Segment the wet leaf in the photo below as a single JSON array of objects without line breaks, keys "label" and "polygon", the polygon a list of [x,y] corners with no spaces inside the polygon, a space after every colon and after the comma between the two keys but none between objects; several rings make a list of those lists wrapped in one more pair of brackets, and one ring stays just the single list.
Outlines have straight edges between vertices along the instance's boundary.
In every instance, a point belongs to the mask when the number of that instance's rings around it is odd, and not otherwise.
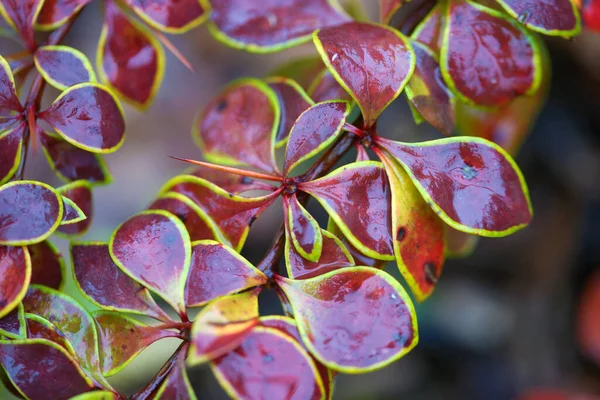
[{"label": "wet leaf", "polygon": [[414,347],[418,340],[416,317],[412,304],[407,294],[397,281],[385,272],[370,267],[350,267],[305,280],[291,280],[278,276],[274,279],[283,290],[291,303],[297,324],[304,343],[315,357],[329,368],[346,373],[362,373],[378,369],[400,358]]},{"label": "wet leaf", "polygon": [[279,147],[285,144],[291,129],[298,117],[307,109],[314,104],[313,100],[309,97],[301,86],[292,79],[280,77],[272,77],[265,80],[269,86],[276,94],[279,101],[279,107],[281,115],[279,127],[276,137],[275,147]]},{"label": "wet leaf", "polygon": [[283,201],[286,236],[293,243],[296,252],[311,262],[316,262],[320,259],[321,255],[323,240],[320,227],[316,221],[299,202],[294,193],[292,196],[284,196]]},{"label": "wet leaf", "polygon": [[[23,307],[20,302],[16,307],[5,316],[0,318],[0,335],[4,336],[8,338],[13,339],[25,338],[27,334]],[[0,375],[1,378],[1,372]]]},{"label": "wet leaf", "polygon": [[70,19],[82,9],[86,5],[92,1],[90,0],[44,0],[43,5],[36,22],[36,27],[40,28],[43,30],[49,30],[54,29],[62,25]]},{"label": "wet leaf", "polygon": [[342,24],[350,19],[337,4],[329,0],[314,0],[309,2],[300,0],[278,0],[266,2],[257,0],[227,0],[212,3],[210,31],[217,39],[231,46],[253,52],[261,53],[279,51],[309,41],[312,33],[317,29]]},{"label": "wet leaf", "polygon": [[41,9],[44,0],[0,0],[0,12],[8,24],[19,33],[28,48],[30,49],[36,44],[35,39],[34,24]]},{"label": "wet leaf", "polygon": [[327,231],[334,235],[340,240],[354,260],[354,265],[368,266],[380,269],[384,268],[387,262],[388,261],[382,260],[374,259],[365,255],[355,247],[349,241],[335,223],[331,217],[328,219]]},{"label": "wet leaf", "polygon": [[63,214],[63,202],[59,194],[52,188],[44,183],[33,181],[14,181],[0,187],[0,245],[24,245],[43,241],[58,227],[62,220]]},{"label": "wet leaf", "polygon": [[166,0],[149,2],[145,0],[126,0],[126,2],[141,19],[152,27],[165,32],[172,33],[183,33],[201,24],[208,16],[206,6],[207,2],[195,0]]},{"label": "wet leaf", "polygon": [[96,82],[96,77],[92,65],[85,55],[78,50],[68,46],[56,45],[58,46],[42,46],[34,53],[34,61],[37,69],[44,78],[49,84],[62,91],[69,87],[80,83],[91,82]]},{"label": "wet leaf", "polygon": [[328,68],[338,81],[357,102],[362,112],[364,120],[364,125],[368,128],[374,125],[381,112],[399,95],[412,74],[415,67],[415,58],[408,40],[399,32],[391,28],[381,25],[355,22],[351,22],[337,27],[323,29],[315,33],[314,40],[316,47]]},{"label": "wet leaf", "polygon": [[385,23],[383,24],[388,24],[394,15],[407,0],[379,0],[379,13],[380,17],[379,18],[380,22]]},{"label": "wet leaf", "polygon": [[308,92],[312,99],[317,102],[321,102],[329,100],[343,100],[350,101],[352,98],[338,82],[328,69],[324,68],[317,76],[310,86]]},{"label": "wet leaf", "polygon": [[429,47],[434,53],[439,55],[442,45],[446,16],[443,5],[441,4],[436,4],[423,19],[415,29],[411,35],[411,38]]},{"label": "wet leaf", "polygon": [[86,215],[76,203],[72,200],[64,196],[62,196],[63,205],[64,209],[61,225],[68,225],[77,223],[86,219]]},{"label": "wet leaf", "polygon": [[515,162],[503,149],[491,142],[478,138],[454,137],[420,143],[403,143],[377,138],[378,144],[398,160],[415,184],[420,193],[439,216],[454,229],[482,236],[498,237],[510,234],[526,226],[532,218],[532,211],[527,188],[523,176]]},{"label": "wet leaf", "polygon": [[182,315],[185,315],[185,298],[184,291],[190,265],[191,253],[191,244],[189,236],[184,224],[173,214],[159,210],[151,210],[135,215],[119,226],[112,236],[109,245],[109,251],[115,263],[124,272],[136,281],[162,297],[169,304]]},{"label": "wet leaf", "polygon": [[232,249],[215,241],[204,240],[193,243],[192,250],[191,266],[185,289],[186,303],[188,307],[200,306],[221,296],[228,295],[247,289],[265,284],[269,278]]},{"label": "wet leaf", "polygon": [[155,400],[166,399],[189,400],[196,400],[197,398],[189,381],[186,369],[185,359],[187,354],[183,351],[178,354],[177,359],[171,371],[158,391],[154,398]]},{"label": "wet leaf", "polygon": [[158,307],[147,289],[132,279],[118,268],[114,263],[109,253],[108,243],[90,242],[77,242],[71,244],[71,253],[75,282],[83,295],[94,304],[106,310],[123,312],[144,315],[163,321],[169,321],[169,317]]},{"label": "wet leaf", "polygon": [[79,180],[56,189],[64,196],[72,200],[81,210],[86,217],[86,218],[78,222],[66,225],[61,225],[56,231],[67,236],[83,235],[88,230],[92,222],[92,216],[93,206],[91,184],[85,180]]},{"label": "wet leaf", "polygon": [[32,339],[45,339],[57,344],[67,351],[71,356],[76,357],[75,352],[72,346],[68,341],[65,335],[57,329],[57,327],[47,320],[37,315],[28,313],[25,316],[27,334],[27,338]]},{"label": "wet leaf", "polygon": [[580,33],[581,27],[580,17],[575,2],[571,0],[497,0],[507,13],[532,30],[548,35],[570,38]]},{"label": "wet leaf", "polygon": [[71,87],[64,91],[52,104],[49,108],[39,113],[39,118],[51,125],[67,141],[79,148],[96,153],[110,153],[115,151],[123,144],[125,127],[123,111],[116,97],[102,86],[95,83],[83,83]]},{"label": "wet leaf", "polygon": [[55,246],[50,242],[46,240],[32,245],[27,246],[30,255],[32,268],[31,283],[43,285],[57,290],[61,290],[66,274],[66,269],[63,257]]},{"label": "wet leaf", "polygon": [[17,171],[22,157],[23,145],[23,134],[25,127],[25,123],[19,123],[12,125],[5,131],[0,131],[0,185],[11,179]]},{"label": "wet leaf", "polygon": [[[13,75],[9,64],[4,58],[0,56],[0,109],[4,108],[10,110],[20,112],[24,111],[17,94]],[[0,5],[7,1],[5,0],[0,0]],[[16,1],[14,0],[7,0],[9,1]]]}]

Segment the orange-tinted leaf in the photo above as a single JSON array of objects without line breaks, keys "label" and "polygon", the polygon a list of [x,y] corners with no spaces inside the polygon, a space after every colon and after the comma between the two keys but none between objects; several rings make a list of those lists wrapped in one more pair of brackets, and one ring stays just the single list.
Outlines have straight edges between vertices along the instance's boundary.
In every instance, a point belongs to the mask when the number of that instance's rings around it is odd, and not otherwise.
[{"label": "orange-tinted leaf", "polygon": [[500,106],[508,103],[518,95],[534,93],[539,87],[541,75],[539,50],[535,48],[535,43],[529,33],[516,22],[509,20],[499,12],[467,0],[449,0],[448,12],[441,55],[441,71],[448,86],[464,100],[471,103],[484,106]]},{"label": "orange-tinted leaf", "polygon": [[323,69],[317,76],[310,86],[308,92],[312,99],[317,102],[321,102],[329,100],[351,100],[352,98],[340,84],[328,69]]},{"label": "orange-tinted leaf", "polygon": [[27,246],[30,255],[32,268],[31,283],[43,285],[57,290],[61,290],[66,272],[63,257],[55,246],[50,241],[44,241]]},{"label": "orange-tinted leaf", "polygon": [[418,340],[416,317],[409,297],[399,283],[385,272],[370,267],[349,267],[306,280],[291,280],[278,276],[274,277],[289,299],[304,343],[315,357],[328,367],[346,373],[362,373],[378,369],[400,358],[414,347]]},{"label": "orange-tinted leaf", "polygon": [[44,0],[42,8],[37,19],[36,26],[44,30],[53,29],[65,23],[71,18],[82,8],[92,1],[90,0]]},{"label": "orange-tinted leaf", "polygon": [[439,54],[441,49],[446,16],[443,5],[437,3],[429,12],[421,22],[415,29],[411,35],[411,38],[429,47],[435,54]]},{"label": "orange-tinted leaf", "polygon": [[381,23],[387,24],[391,19],[399,8],[408,0],[379,0],[379,15],[380,15],[379,19]]},{"label": "orange-tinted leaf", "polygon": [[560,36],[567,38],[573,37],[580,32],[581,26],[579,13],[574,0],[497,0],[500,5],[504,8],[506,12],[530,29],[544,34]]},{"label": "orange-tinted leaf", "polygon": [[[0,109],[6,109],[19,112],[23,112],[24,110],[17,95],[15,84],[11,68],[6,60],[0,56]],[[2,2],[7,0],[5,0],[0,0],[0,6]]]},{"label": "orange-tinted leaf", "polygon": [[19,32],[27,47],[31,50],[35,48],[34,24],[41,9],[44,0],[0,0],[0,13],[11,26]]},{"label": "orange-tinted leaf", "polygon": [[196,400],[197,399],[188,378],[185,361],[186,357],[185,351],[181,351],[178,355],[172,370],[170,372],[159,389],[154,399]]},{"label": "orange-tinted leaf", "polygon": [[26,247],[0,246],[0,318],[4,317],[16,308],[25,295],[31,279],[31,262],[29,254]]},{"label": "orange-tinted leaf", "polygon": [[57,228],[57,232],[67,236],[82,235],[88,230],[92,222],[92,211],[93,207],[91,185],[87,180],[77,180],[58,189],[59,193],[73,201],[80,209],[84,214],[87,217],[82,221],[66,225],[62,225]]},{"label": "orange-tinted leaf", "polygon": [[358,103],[363,115],[365,127],[373,126],[380,114],[401,92],[414,70],[415,60],[411,47],[406,38],[400,32],[382,25],[354,22],[339,26],[320,30],[314,36],[314,42],[323,60],[330,71],[338,81]]},{"label": "orange-tinted leaf", "polygon": [[183,33],[203,22],[207,15],[207,11],[199,0],[165,0],[157,1],[137,0],[126,0],[126,2],[140,18],[153,27],[162,31],[170,33]]},{"label": "orange-tinted leaf", "polygon": [[25,123],[18,123],[16,124],[12,124],[6,131],[0,131],[0,184],[2,184],[13,177],[17,170],[22,156],[23,146],[23,132],[25,128]]},{"label": "orange-tinted leaf", "polygon": [[[21,303],[19,303],[18,306],[11,311],[5,316],[0,318],[0,335],[13,339],[25,338],[27,333],[26,330],[26,324],[24,314],[24,309]],[[0,377],[1,379],[1,372]]]},{"label": "orange-tinted leaf", "polygon": [[283,201],[285,226],[287,237],[293,244],[297,252],[309,261],[316,262],[320,259],[323,241],[321,230],[317,222],[299,202],[295,194],[283,197]]},{"label": "orange-tinted leaf", "polygon": [[68,46],[57,45],[59,46],[42,46],[34,53],[34,61],[37,68],[47,82],[61,91],[69,87],[80,83],[91,82],[95,82],[96,78],[91,64],[85,55],[78,50]]},{"label": "orange-tinted leaf", "polygon": [[268,278],[244,258],[227,246],[214,241],[205,240],[193,243],[191,265],[189,274],[186,284],[186,305],[190,307],[202,305],[218,297],[235,293],[247,289],[265,284]]},{"label": "orange-tinted leaf", "polygon": [[599,366],[600,364],[600,321],[597,313],[600,306],[600,273],[596,272],[589,277],[582,292],[578,308],[576,329],[578,345],[584,355]]},{"label": "orange-tinted leaf", "polygon": [[299,116],[314,103],[301,86],[292,79],[277,77],[271,77],[266,80],[270,88],[274,91],[278,98],[281,117],[279,128],[276,137],[276,147],[283,145],[287,139],[292,127]]}]

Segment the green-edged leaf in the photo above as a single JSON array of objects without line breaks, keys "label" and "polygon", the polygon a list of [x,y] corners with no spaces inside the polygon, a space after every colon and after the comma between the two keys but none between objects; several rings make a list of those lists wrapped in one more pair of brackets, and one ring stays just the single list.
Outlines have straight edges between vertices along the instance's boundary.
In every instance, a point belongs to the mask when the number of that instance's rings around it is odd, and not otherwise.
[{"label": "green-edged leaf", "polygon": [[27,333],[23,306],[20,302],[16,307],[6,315],[0,319],[0,335],[8,338],[13,339],[25,338]]},{"label": "green-edged leaf", "polygon": [[60,252],[50,241],[46,240],[32,245],[27,246],[30,255],[32,268],[31,283],[43,285],[57,290],[61,290],[66,276],[66,268],[64,260]]},{"label": "green-edged leaf", "polygon": [[155,400],[167,399],[188,400],[196,400],[197,398],[189,381],[186,369],[186,362],[185,364],[186,355],[185,351],[181,351],[177,356],[177,359],[172,369],[159,389],[154,399]]},{"label": "green-edged leaf", "polygon": [[19,122],[17,123],[13,123],[5,130],[0,130],[0,185],[3,184],[12,178],[17,171],[23,154],[23,135],[26,124],[23,122]]},{"label": "green-edged leaf", "polygon": [[92,222],[93,203],[92,198],[91,184],[85,180],[78,180],[58,188],[57,190],[63,197],[71,200],[82,212],[85,218],[79,221],[73,220],[68,224],[63,223],[57,230],[58,233],[68,236],[82,235],[88,230]]},{"label": "green-edged leaf", "polygon": [[26,247],[0,246],[0,318],[4,317],[17,307],[26,294],[31,278],[31,261],[29,253]]},{"label": "green-edged leaf", "polygon": [[380,17],[379,18],[380,22],[385,23],[383,24],[388,24],[394,15],[407,0],[379,0],[379,13]]},{"label": "green-edged leaf", "polygon": [[0,0],[0,13],[9,25],[19,33],[25,44],[30,51],[35,49],[36,45],[34,27],[35,22],[43,4],[44,0]]},{"label": "green-edged leaf", "polygon": [[62,195],[62,199],[64,208],[64,212],[63,219],[60,225],[68,225],[77,223],[86,219],[87,218],[85,214],[81,209],[74,201]]},{"label": "green-edged leaf", "polygon": [[432,8],[415,29],[411,35],[411,38],[425,45],[432,50],[435,54],[439,54],[442,45],[446,14],[444,8],[443,4],[439,3]]},{"label": "green-edged leaf", "polygon": [[344,235],[335,222],[330,216],[328,220],[327,231],[329,232],[340,240],[354,260],[354,265],[367,266],[382,269],[384,268],[387,262],[386,260],[381,260],[372,258],[365,255],[355,247],[352,244]]},{"label": "green-edged leaf", "polygon": [[157,1],[137,0],[125,0],[126,4],[145,22],[154,28],[168,33],[177,34],[184,33],[200,24],[207,19],[209,13],[208,2],[201,0],[165,0]]},{"label": "green-edged leaf", "polygon": [[71,86],[81,83],[96,81],[96,77],[90,62],[84,54],[78,50],[69,46],[57,45],[55,46],[41,46],[35,53],[33,58],[38,71],[49,84],[62,91]]},{"label": "green-edged leaf", "polygon": [[581,29],[581,20],[577,6],[577,1],[571,0],[496,0],[505,10],[509,14],[515,18],[529,29],[548,35],[570,38],[580,33]]},{"label": "green-edged leaf", "polygon": [[[7,109],[13,111],[22,112],[24,111],[17,94],[14,78],[9,63],[0,55],[0,109]],[[0,13],[2,6],[1,8],[2,1],[0,1]]]},{"label": "green-edged leaf", "polygon": [[84,393],[77,396],[71,398],[70,400],[118,400],[117,394],[109,391],[94,391],[92,392]]},{"label": "green-edged leaf", "polygon": [[308,88],[308,92],[312,99],[317,102],[321,102],[331,100],[341,100],[348,101],[352,100],[352,96],[340,85],[332,73],[327,68],[323,68],[317,75]]},{"label": "green-edged leaf", "polygon": [[78,13],[84,6],[91,2],[91,0],[44,0],[42,8],[36,21],[36,28],[44,30],[51,30],[57,28],[65,23]]},{"label": "green-edged leaf", "polygon": [[313,262],[317,262],[321,256],[323,241],[321,230],[317,222],[299,202],[295,194],[283,197],[283,201],[285,225],[287,233],[287,237],[292,241],[296,251],[309,261]]},{"label": "green-edged leaf", "polygon": [[59,331],[57,327],[49,321],[35,314],[26,313],[25,317],[27,333],[27,338],[32,339],[45,339],[57,344],[67,351],[71,356],[76,357],[75,351],[63,333]]}]

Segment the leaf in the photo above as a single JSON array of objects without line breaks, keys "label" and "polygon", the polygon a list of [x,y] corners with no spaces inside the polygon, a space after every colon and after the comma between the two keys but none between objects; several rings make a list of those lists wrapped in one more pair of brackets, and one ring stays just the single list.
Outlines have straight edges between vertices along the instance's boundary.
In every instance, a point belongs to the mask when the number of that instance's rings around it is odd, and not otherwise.
[{"label": "leaf", "polygon": [[[10,67],[8,63],[4,58],[0,56],[0,109],[4,108],[9,110],[16,111],[20,113],[24,111],[17,94],[14,78]],[[0,13],[1,11],[3,2],[6,2],[6,0],[0,0]],[[14,0],[7,0],[9,1],[16,1]]]},{"label": "leaf", "polygon": [[600,365],[600,336],[598,328],[600,324],[597,318],[597,311],[600,304],[600,274],[596,272],[589,276],[586,281],[580,296],[576,320],[576,337],[578,346],[585,357],[593,362],[597,365]]},{"label": "leaf", "polygon": [[124,272],[136,281],[162,297],[168,303],[181,315],[185,315],[185,298],[184,291],[190,265],[191,255],[191,242],[185,226],[179,219],[169,212],[158,210],[150,210],[133,216],[116,229],[111,238],[109,245],[110,254],[116,265]]},{"label": "leaf", "polygon": [[249,165],[266,172],[279,174],[275,160],[274,149],[276,138],[279,128],[281,113],[276,93],[265,83],[257,79],[247,78],[232,83],[203,110],[194,124],[193,136],[207,160],[220,164],[235,165]]},{"label": "leaf", "polygon": [[357,265],[373,267],[379,269],[383,269],[388,261],[382,260],[374,259],[365,255],[350,243],[343,233],[335,223],[331,217],[329,217],[327,228],[327,231],[333,235],[340,240],[354,260],[354,265]]},{"label": "leaf", "polygon": [[78,13],[84,6],[91,2],[91,0],[44,0],[43,5],[36,22],[36,28],[43,30],[51,30],[57,28],[65,23]]},{"label": "leaf", "polygon": [[102,309],[110,311],[117,311],[148,316],[161,321],[169,321],[170,319],[155,302],[147,289],[132,279],[117,267],[110,256],[107,243],[89,242],[76,242],[71,244],[71,256],[75,281],[82,294],[90,301]]},{"label": "leaf", "polygon": [[210,32],[219,40],[230,46],[258,53],[276,52],[309,41],[312,33],[317,29],[341,24],[349,20],[339,5],[331,0],[314,0],[309,2],[300,0],[277,0],[266,3],[258,0],[229,0],[212,2],[211,23],[209,27]]},{"label": "leaf", "polygon": [[119,313],[111,311],[96,311],[93,315],[98,325],[100,345],[103,352],[102,367],[102,375],[109,376],[115,375],[128,365],[140,352],[153,343],[161,339],[169,337],[178,337],[178,333],[174,331],[165,330],[146,325],[136,320]]},{"label": "leaf", "polygon": [[58,250],[50,241],[46,240],[38,243],[27,246],[30,255],[32,268],[31,283],[43,285],[57,290],[61,290],[66,276],[66,269],[63,257]]},{"label": "leaf", "polygon": [[86,219],[86,215],[76,203],[72,200],[62,195],[63,206],[64,206],[63,218],[60,224],[63,226],[77,223]]},{"label": "leaf", "polygon": [[428,122],[437,129],[447,135],[451,135],[453,131],[455,122],[455,114],[454,97],[446,86],[441,75],[439,64],[433,52],[424,45],[413,41],[412,45],[417,61],[415,71],[406,87],[406,95],[420,115]]},{"label": "leaf", "polygon": [[95,185],[102,185],[112,183],[112,177],[104,161],[99,154],[90,153],[75,146],[57,136],[52,135],[42,131],[39,136],[43,151],[52,169],[57,175],[61,179],[68,182],[82,179],[86,180]]},{"label": "leaf", "polygon": [[506,12],[528,28],[534,31],[553,36],[561,36],[568,39],[579,34],[581,30],[581,25],[580,16],[575,1],[569,0],[496,0]]},{"label": "leaf", "polygon": [[29,50],[36,45],[35,39],[34,24],[41,9],[44,0],[0,0],[0,12],[8,24],[19,33]]},{"label": "leaf", "polygon": [[584,26],[590,30],[598,32],[600,29],[600,3],[596,0],[593,0],[582,3],[580,9],[581,17],[583,20]]},{"label": "leaf", "polygon": [[201,24],[208,16],[208,2],[195,0],[173,0],[153,1],[149,2],[145,0],[126,0],[126,4],[145,22],[154,28],[168,33],[177,34],[183,33]]},{"label": "leaf", "polygon": [[272,204],[279,195],[277,191],[261,197],[247,198],[230,193],[206,180],[192,176],[183,175],[174,178],[167,182],[160,192],[161,194],[171,191],[179,193],[192,199],[217,225],[222,236],[219,241],[229,245],[239,252],[243,246],[249,231],[250,226],[261,214],[267,208]]},{"label": "leaf", "polygon": [[330,72],[354,99],[358,104],[362,112],[365,128],[372,127],[381,113],[401,92],[415,69],[415,58],[409,42],[400,32],[386,26],[367,23],[351,22],[340,26],[324,29],[315,33],[313,38],[318,51]]},{"label": "leaf", "polygon": [[0,361],[11,381],[25,397],[33,399],[42,399],[46,398],[59,399],[67,399],[78,394],[91,390],[93,386],[92,381],[86,376],[66,350],[53,342],[43,339],[26,339],[28,340],[0,341]]},{"label": "leaf", "polygon": [[0,185],[11,179],[17,171],[23,154],[23,135],[25,127],[25,123],[19,123],[14,125],[13,125],[4,131],[0,131]]},{"label": "leaf", "polygon": [[444,223],[427,204],[407,174],[398,163],[391,159],[382,157],[391,188],[392,198],[392,232],[395,232],[394,243],[394,252],[399,270],[410,287],[417,301],[423,301],[431,295],[440,277],[445,259],[444,255],[445,241]]},{"label": "leaf", "polygon": [[61,332],[51,323],[47,320],[37,315],[26,313],[25,317],[27,333],[27,338],[32,339],[45,339],[57,344],[67,351],[71,356],[75,357],[75,352],[72,346],[68,341],[65,335]]},{"label": "leaf", "polygon": [[49,84],[62,91],[69,87],[80,83],[91,82],[96,82],[96,77],[92,65],[85,55],[77,49],[67,46],[58,45],[56,46],[41,46],[35,53],[33,58],[38,71]]},{"label": "leaf", "polygon": [[164,399],[191,400],[196,400],[197,398],[190,383],[186,370],[186,366],[185,362],[186,354],[182,351],[177,355],[177,359],[173,368],[164,381],[154,398],[155,400]]},{"label": "leaf", "polygon": [[45,240],[61,223],[63,215],[63,203],[59,194],[52,187],[40,182],[23,180],[10,182],[0,187],[0,245],[25,245],[39,242]]},{"label": "leaf", "polygon": [[227,353],[237,347],[258,323],[258,294],[259,288],[239,294],[231,295],[219,298],[206,305],[197,316],[192,326],[190,344],[188,355],[187,364],[192,366],[206,362]]},{"label": "leaf", "polygon": [[343,100],[348,101],[352,99],[352,98],[338,82],[329,70],[324,68],[317,76],[310,86],[308,92],[312,99],[317,102],[321,102],[329,100]]},{"label": "leaf", "polygon": [[320,227],[316,221],[298,201],[295,194],[283,197],[284,217],[286,233],[286,238],[291,240],[297,252],[308,261],[317,262],[321,255],[323,240]]},{"label": "leaf", "polygon": [[365,162],[353,163],[337,169],[325,177],[309,182],[299,184],[297,188],[310,194],[317,199],[353,245],[366,255],[373,258],[385,260],[393,259],[393,247],[391,231],[390,192],[385,172],[379,162]]},{"label": "leaf", "polygon": [[530,34],[499,12],[466,0],[449,0],[440,63],[442,74],[446,83],[462,100],[472,104],[491,107],[505,105],[517,96],[523,94],[533,94],[539,87],[541,78],[540,55]]},{"label": "leaf", "polygon": [[163,48],[155,37],[147,28],[126,16],[118,7],[113,0],[105,1],[105,12],[104,21],[97,50],[97,68],[100,80],[105,83],[122,98],[142,111],[148,108],[153,102],[162,82],[165,66],[165,56]]},{"label": "leaf", "polygon": [[417,344],[418,338],[416,316],[410,299],[400,284],[385,272],[370,267],[352,267],[334,271],[308,280],[291,280],[275,275],[276,282],[286,294],[292,306],[295,318],[304,343],[315,357],[329,368],[346,373],[363,373],[379,369],[403,356]]},{"label": "leaf", "polygon": [[279,103],[279,107],[281,115],[280,122],[276,138],[275,146],[279,147],[285,144],[291,129],[298,117],[307,109],[314,104],[313,100],[309,97],[301,86],[295,81],[289,78],[277,77],[270,77],[265,80],[277,96]]},{"label": "leaf", "polygon": [[532,211],[527,187],[521,172],[512,158],[501,148],[493,143],[480,138],[458,137],[442,139],[419,143],[400,143],[377,137],[378,144],[399,161],[414,183],[421,194],[442,220],[457,230],[481,236],[499,237],[508,235],[524,227],[531,221]]},{"label": "leaf", "polygon": [[93,202],[92,197],[91,184],[85,180],[78,180],[63,186],[57,189],[63,196],[72,200],[81,210],[86,218],[73,224],[62,225],[57,229],[57,233],[63,234],[67,236],[83,235],[90,228],[92,221]]},{"label": "leaf", "polygon": [[380,11],[379,13],[380,17],[379,18],[380,22],[384,24],[388,24],[394,15],[407,0],[379,0],[379,7]]},{"label": "leaf", "polygon": [[428,13],[414,30],[411,36],[411,38],[423,44],[432,50],[435,54],[439,54],[442,47],[443,35],[446,22],[446,16],[442,4],[436,4]]},{"label": "leaf", "polygon": [[[25,338],[27,333],[26,328],[23,305],[19,303],[16,308],[15,308],[6,315],[0,318],[0,335],[4,336],[8,338],[13,339]],[[0,373],[0,379],[1,377],[1,371]]]},{"label": "leaf", "polygon": [[51,125],[66,141],[79,148],[96,153],[113,153],[123,144],[125,127],[123,110],[115,96],[101,85],[94,83],[83,83],[71,87],[64,91],[52,104],[49,108],[39,113],[39,118]]},{"label": "leaf", "polygon": [[325,391],[321,378],[314,362],[301,345],[290,336],[277,329],[257,326],[246,337],[239,347],[212,362],[211,366],[220,384],[232,398],[257,399],[271,398],[276,399],[323,399]]},{"label": "leaf", "polygon": [[119,400],[116,394],[112,392],[108,391],[94,391],[92,392],[84,393],[77,396],[71,398],[70,400]]},{"label": "leaf", "polygon": [[289,175],[292,170],[303,162],[309,159],[325,149],[341,134],[343,127],[350,112],[350,105],[346,102],[332,101],[315,104],[309,108],[300,115],[292,127],[289,136],[284,163],[284,174]]},{"label": "leaf", "polygon": [[254,287],[266,284],[269,278],[232,249],[220,243],[210,240],[201,240],[193,243],[191,265],[185,288],[186,303],[187,307],[194,307],[203,305],[221,296],[230,295]]},{"label": "leaf", "polygon": [[314,76],[324,69],[324,66],[319,56],[313,55],[303,56],[294,58],[286,61],[276,67],[268,74],[277,77],[283,77],[294,80],[296,82],[303,88],[307,88],[314,78]]}]

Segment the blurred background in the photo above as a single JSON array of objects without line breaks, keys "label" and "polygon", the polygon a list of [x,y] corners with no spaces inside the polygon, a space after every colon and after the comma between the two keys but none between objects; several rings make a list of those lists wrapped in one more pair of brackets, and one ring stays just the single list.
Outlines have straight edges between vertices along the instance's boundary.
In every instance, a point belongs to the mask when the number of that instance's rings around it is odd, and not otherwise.
[{"label": "blurred background", "polygon": [[[419,345],[409,355],[383,370],[360,376],[338,376],[334,398],[349,400],[372,399],[513,399],[536,387],[600,396],[600,279],[592,277],[600,273],[600,34],[586,32],[571,41],[548,39],[553,72],[549,99],[517,157],[530,188],[536,218],[528,229],[502,239],[481,239],[471,257],[448,261],[436,290],[428,302],[417,306],[421,339]],[[125,219],[146,207],[166,180],[182,171],[187,166],[166,156],[201,158],[190,134],[193,116],[231,80],[246,76],[263,77],[278,65],[298,56],[316,53],[311,44],[272,55],[253,55],[231,49],[215,41],[203,26],[185,35],[169,37],[197,71],[192,73],[168,53],[165,79],[154,104],[145,114],[126,107],[127,135],[123,149],[106,157],[115,183],[94,190],[94,222],[90,231],[81,239],[107,241],[112,231]],[[146,384],[179,343],[166,340],[153,345],[110,382],[126,392],[133,392]],[[382,116],[378,131],[385,136],[410,141],[441,137],[427,123],[416,127],[403,95]],[[79,48],[93,61],[101,25],[101,3],[93,2],[76,22],[65,43]],[[243,253],[252,263],[260,260],[281,220],[281,208],[273,207],[254,224]],[[207,366],[188,371],[200,399],[227,399]],[[41,180],[57,186],[61,184],[49,169],[40,150],[29,158],[26,178]],[[264,313],[278,314],[282,311],[274,293],[261,294],[261,308]],[[312,202],[309,208],[325,227],[327,214]],[[11,42],[1,40],[0,53],[5,54],[18,50]],[[68,243],[58,238],[55,242],[68,258]],[[365,7],[373,17],[377,13],[375,1]],[[399,277],[396,265],[388,265],[387,271]],[[47,103],[58,93],[47,89]],[[595,344],[590,331],[598,332]],[[591,306],[583,309],[582,298]],[[585,347],[577,338],[586,337]],[[539,399],[552,399],[548,393]],[[71,284],[70,293],[78,296]]]}]

